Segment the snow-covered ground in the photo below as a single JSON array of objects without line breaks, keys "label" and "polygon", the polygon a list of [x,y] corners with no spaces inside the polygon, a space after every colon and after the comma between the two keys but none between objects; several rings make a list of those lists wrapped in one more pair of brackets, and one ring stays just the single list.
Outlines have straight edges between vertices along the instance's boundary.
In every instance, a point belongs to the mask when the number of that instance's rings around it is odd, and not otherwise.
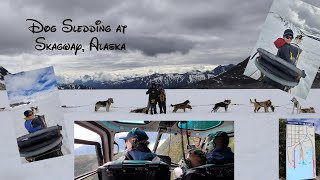
[{"label": "snow-covered ground", "polygon": [[[81,106],[83,107],[64,109],[66,129],[69,136],[69,141],[72,145],[73,123],[74,120],[231,120],[235,121],[235,177],[238,179],[278,179],[278,166],[279,162],[278,145],[279,127],[278,118],[319,118],[319,113],[313,114],[306,114],[292,115],[292,106],[290,99],[294,96],[279,90],[258,90],[254,89],[232,90],[212,90],[189,89],[185,90],[167,89],[167,97],[168,113],[153,115],[128,113],[133,108],[146,106],[147,100],[146,90],[67,90],[59,91],[62,105],[75,106]],[[1,178],[10,179],[47,179],[47,169],[50,169],[50,179],[73,179],[73,156],[65,156],[32,163],[28,163],[28,165],[21,166],[19,154],[17,148],[13,124],[15,123],[8,123],[7,128],[0,132],[0,140],[4,148],[0,148],[0,157],[4,162],[8,162],[5,167],[0,168]],[[280,107],[276,107],[276,113],[254,113],[253,108],[249,101],[250,98],[260,100],[271,99],[276,106],[287,105]],[[303,107],[313,106],[318,112],[320,109],[320,89],[311,89],[310,93],[307,100],[298,99]],[[111,107],[110,112],[106,112],[101,109],[98,112],[94,112],[94,103],[99,100],[105,100],[110,97],[113,97],[115,102]],[[223,99],[231,99],[233,104],[243,104],[241,105],[231,105],[227,114],[220,108],[218,113],[210,113],[214,103],[225,100]],[[184,113],[180,111],[173,113],[170,104],[182,102],[187,99],[189,99],[194,108]],[[0,91],[0,105],[8,107],[8,103],[3,103],[6,97],[5,91]],[[10,119],[9,111],[4,111],[0,112],[1,118]],[[44,111],[45,107],[41,107],[40,112]],[[19,168],[19,172],[15,171]]]},{"label": "snow-covered ground", "polygon": [[[291,100],[293,96],[280,90],[251,90],[241,89],[237,90],[189,89],[183,90],[169,89],[166,90],[167,98],[167,114],[148,115],[139,113],[129,113],[130,110],[147,106],[148,96],[145,94],[146,90],[66,90],[60,91],[61,104],[73,108],[64,108],[64,112],[67,119],[82,120],[160,120],[193,119],[217,119],[222,118],[232,120],[239,116],[266,117],[312,117],[319,116],[319,113],[313,114],[292,114],[292,109],[293,105]],[[253,105],[249,103],[249,99],[260,101],[271,99],[274,106],[281,106],[276,108],[275,112],[265,113],[262,109],[257,113],[253,113]],[[298,98],[302,107],[313,107],[320,112],[320,105],[319,100],[320,90],[312,90],[307,100]],[[231,99],[232,104],[239,104],[230,106],[227,113],[223,109],[219,109],[217,113],[211,113],[214,104],[225,100],[226,99]],[[114,102],[110,108],[110,112],[106,112],[104,107],[97,112],[94,111],[95,102],[107,100],[109,98],[113,98]],[[173,108],[169,105],[183,102],[186,100],[190,100],[193,110],[188,109],[184,113],[181,109],[176,113],[172,112]],[[158,114],[159,110],[157,106]]]},{"label": "snow-covered ground", "polygon": [[[308,94],[320,65],[320,42],[315,40],[308,37],[304,37],[301,44],[299,44],[300,48],[303,50],[300,56],[297,65],[298,69],[305,70],[306,74],[306,78],[301,78],[300,83],[296,87],[292,88],[290,93],[304,99],[308,96]],[[265,24],[264,24],[258,40],[252,52],[251,57],[255,54],[258,48],[262,48],[274,54],[277,54],[277,49],[273,43],[276,39],[282,37],[284,30],[290,28],[294,31],[295,36],[298,35],[297,31],[300,30],[288,21],[283,22],[279,17],[279,14],[269,13],[266,20]],[[255,79],[259,78],[261,73],[256,67],[254,63],[254,58],[249,60],[248,64],[245,70],[244,75],[248,76]]]}]

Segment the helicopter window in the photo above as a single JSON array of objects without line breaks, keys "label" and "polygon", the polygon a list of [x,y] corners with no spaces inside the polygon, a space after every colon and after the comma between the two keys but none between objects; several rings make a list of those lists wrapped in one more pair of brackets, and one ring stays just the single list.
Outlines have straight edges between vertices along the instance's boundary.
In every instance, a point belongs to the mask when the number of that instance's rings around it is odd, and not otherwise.
[{"label": "helicopter window", "polygon": [[[169,156],[171,157],[171,161],[174,163],[178,164],[181,159],[182,159],[181,142],[181,135],[179,134],[176,135],[167,133],[163,133],[157,148],[156,150],[156,154],[160,155]],[[116,133],[115,136],[115,142],[117,142],[119,146],[119,153],[115,155],[113,160],[116,160],[121,157],[125,155],[125,146],[126,146],[123,139],[119,139],[126,136],[128,132],[122,132],[120,133]],[[149,138],[149,142],[150,142],[149,146],[148,146],[150,150],[153,150],[157,136],[158,132],[146,132]],[[190,145],[191,145],[197,148],[201,149],[201,144],[198,142],[200,141],[199,137],[189,137]],[[234,137],[230,137],[229,144],[229,146],[232,150],[234,153]],[[186,152],[187,150],[187,139],[184,135],[184,143],[185,147],[184,148]],[[114,146],[114,152],[117,152],[117,147]]]},{"label": "helicopter window", "polygon": [[[170,136],[168,133],[164,133],[161,138],[160,142],[156,151],[156,154],[161,155],[170,156],[173,163],[179,164],[180,160],[182,159],[181,142],[181,136],[180,134],[176,135],[172,134],[170,138]],[[201,143],[198,142],[202,140],[198,137],[189,137],[190,145],[194,148],[202,149],[201,148]],[[233,153],[234,151],[234,137],[230,137],[229,140],[229,146],[231,149]],[[187,153],[187,140],[185,136],[184,137],[184,149]]]},{"label": "helicopter window", "polygon": [[[182,159],[181,140],[181,136],[180,134],[176,135],[172,134],[171,137],[169,133],[164,133],[161,138],[160,142],[156,151],[156,154],[161,155],[163,155],[171,157],[171,162],[174,163],[178,164],[181,159]],[[190,145],[194,145],[197,143],[198,139],[195,137],[189,137]],[[185,152],[187,149],[187,140],[185,136],[184,137],[184,146]]]},{"label": "helicopter window", "polygon": [[177,124],[178,128],[186,129],[187,126],[188,128],[188,130],[192,130],[203,131],[209,130],[217,127],[221,125],[222,123],[222,121],[188,121],[186,122],[180,122]]},{"label": "helicopter window", "polygon": [[74,126],[74,136],[75,140],[74,147],[74,176],[77,177],[84,175],[84,176],[85,177],[80,179],[91,180],[98,180],[98,178],[96,174],[91,172],[94,171],[100,166],[97,154],[97,146],[101,146],[101,137],[96,133],[90,130],[76,124]]}]

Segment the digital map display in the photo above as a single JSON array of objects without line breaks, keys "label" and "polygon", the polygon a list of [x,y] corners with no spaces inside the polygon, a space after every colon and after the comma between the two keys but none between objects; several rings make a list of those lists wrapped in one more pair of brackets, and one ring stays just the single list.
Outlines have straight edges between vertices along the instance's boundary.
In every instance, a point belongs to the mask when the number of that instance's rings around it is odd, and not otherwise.
[{"label": "digital map display", "polygon": [[287,129],[286,134],[286,176],[288,180],[307,179],[311,179],[316,177],[315,144],[315,127],[313,123],[301,122],[288,121],[286,129]]}]

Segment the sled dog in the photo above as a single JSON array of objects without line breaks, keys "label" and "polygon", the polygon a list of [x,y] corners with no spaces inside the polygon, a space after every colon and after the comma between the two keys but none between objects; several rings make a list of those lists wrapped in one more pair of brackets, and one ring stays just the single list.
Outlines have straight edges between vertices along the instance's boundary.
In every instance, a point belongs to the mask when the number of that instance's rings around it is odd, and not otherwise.
[{"label": "sled dog", "polygon": [[34,106],[36,107],[30,107],[31,111],[35,114],[39,113],[39,109],[38,106]]},{"label": "sled dog", "polygon": [[263,107],[265,111],[265,112],[269,112],[268,109],[270,107],[273,113],[275,109],[275,108],[272,104],[271,100],[270,99],[265,101],[259,102],[256,101],[256,98],[254,102],[250,99],[250,103],[253,104],[254,104],[254,111],[255,113],[259,111],[261,107],[262,108]]},{"label": "sled dog", "polygon": [[113,99],[114,98],[108,98],[108,100],[106,101],[98,101],[95,105],[95,112],[97,112],[98,111],[100,107],[106,107],[106,112],[109,112],[110,107],[113,102],[114,104]]},{"label": "sled dog", "polygon": [[185,113],[186,108],[191,109],[192,109],[191,104],[190,106],[190,102],[191,101],[187,100],[185,102],[178,104],[172,105],[171,103],[171,107],[174,107],[173,112],[177,112],[177,110],[182,109],[183,109]]},{"label": "sled dog", "polygon": [[301,108],[299,101],[294,97],[291,99],[291,102],[293,102],[293,105],[292,114],[294,114],[294,109],[295,111],[295,108],[298,115],[299,111]]},{"label": "sled dog", "polygon": [[228,108],[231,103],[231,100],[225,100],[222,102],[216,103],[214,106],[212,112],[211,110],[211,114],[213,112],[217,112],[217,110],[221,107],[225,109],[225,112],[227,112]]},{"label": "sled dog", "polygon": [[148,111],[147,107],[143,108],[138,108],[130,111],[130,113],[146,113]]},{"label": "sled dog", "polygon": [[316,113],[314,107],[306,108],[301,108],[301,105],[300,108],[300,113]]}]

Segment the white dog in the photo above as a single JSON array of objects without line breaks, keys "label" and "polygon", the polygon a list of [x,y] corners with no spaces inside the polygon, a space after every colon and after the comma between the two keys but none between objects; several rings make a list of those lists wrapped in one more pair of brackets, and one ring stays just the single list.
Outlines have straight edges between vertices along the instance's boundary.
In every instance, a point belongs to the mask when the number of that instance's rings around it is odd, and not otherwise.
[{"label": "white dog", "polygon": [[294,110],[296,109],[298,115],[300,112],[301,107],[299,102],[294,96],[291,101],[292,103],[293,101],[293,105],[292,114],[294,114]]},{"label": "white dog", "polygon": [[31,111],[35,114],[39,113],[39,109],[38,106],[34,106],[36,107],[30,107]]}]

